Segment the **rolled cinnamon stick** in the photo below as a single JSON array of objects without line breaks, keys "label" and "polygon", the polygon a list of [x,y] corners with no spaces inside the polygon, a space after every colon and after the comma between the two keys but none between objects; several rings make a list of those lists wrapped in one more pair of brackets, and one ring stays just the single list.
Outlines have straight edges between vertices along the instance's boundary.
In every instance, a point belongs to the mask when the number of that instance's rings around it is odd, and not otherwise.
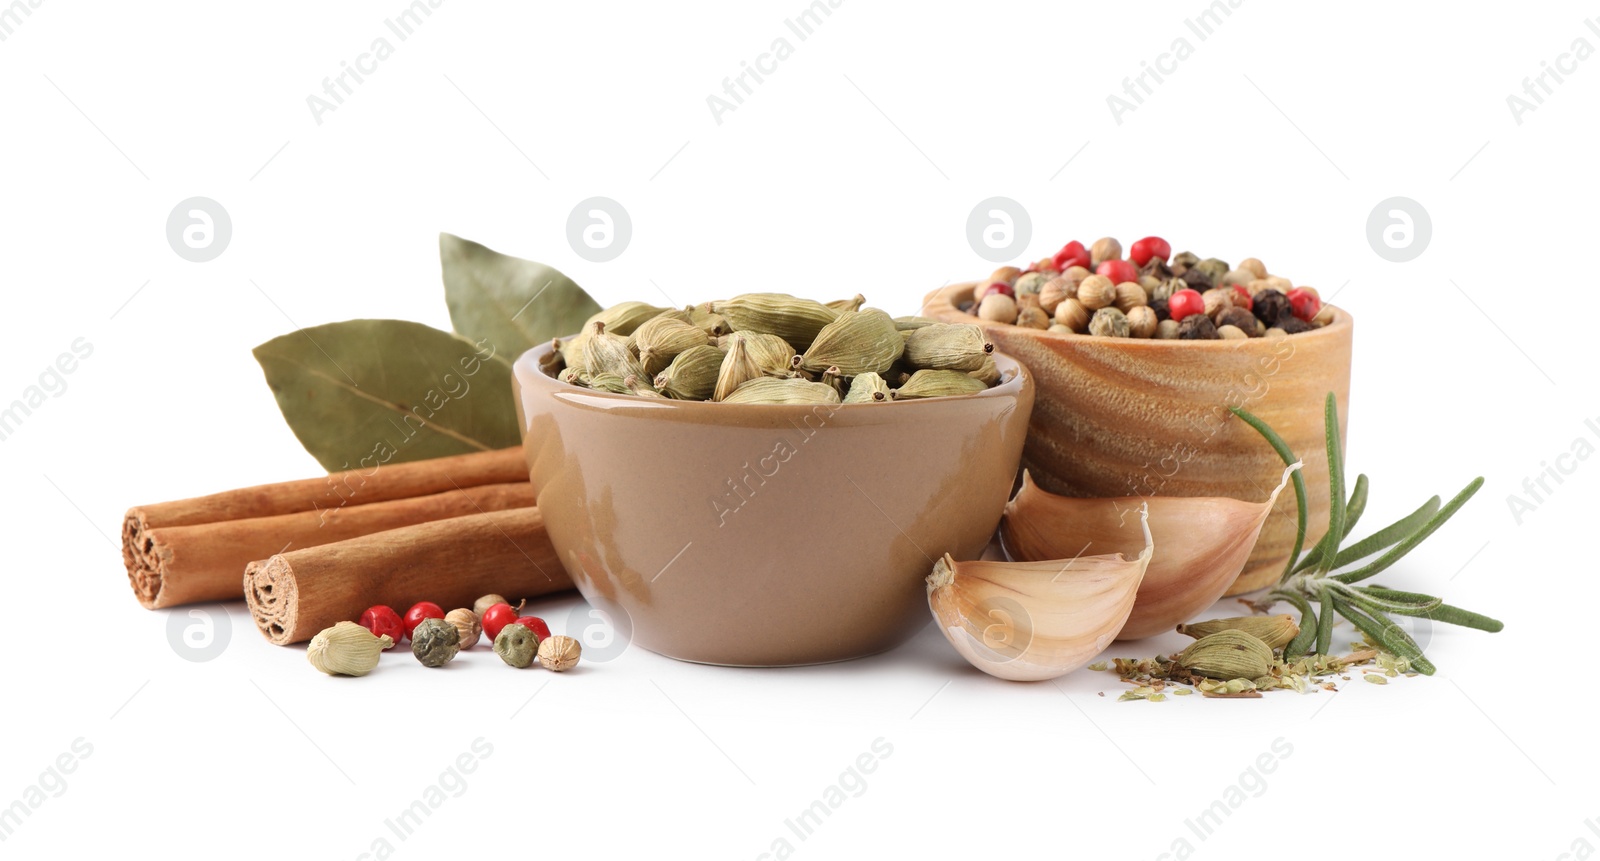
[{"label": "rolled cinnamon stick", "polygon": [[532,506],[535,500],[531,486],[526,481],[466,488],[410,499],[400,499],[336,509],[144,530],[142,550],[129,574],[136,597],[148,608],[155,609],[203,601],[240,599],[240,575],[248,563],[291,549],[302,549],[416,524],[482,512]]},{"label": "rolled cinnamon stick", "polygon": [[371,605],[386,604],[402,612],[418,601],[432,601],[444,608],[469,607],[480,596],[496,592],[514,601],[569,589],[573,586],[546,534],[541,514],[534,508],[518,508],[435,521],[275,555],[246,565],[243,584],[246,602],[259,629],[272,644],[285,645],[309,640],[319,631],[340,621],[355,620]]},{"label": "rolled cinnamon stick", "polygon": [[[126,515],[122,538],[125,567],[137,599],[151,610],[186,603],[239,597],[239,578],[245,564],[289,548],[326,543],[386,529],[483,510],[499,510],[533,504],[526,486],[527,472],[520,449],[514,448],[329,474],[324,477],[257,486],[190,499],[133,507]],[[461,490],[501,484],[497,490],[462,495]]]}]

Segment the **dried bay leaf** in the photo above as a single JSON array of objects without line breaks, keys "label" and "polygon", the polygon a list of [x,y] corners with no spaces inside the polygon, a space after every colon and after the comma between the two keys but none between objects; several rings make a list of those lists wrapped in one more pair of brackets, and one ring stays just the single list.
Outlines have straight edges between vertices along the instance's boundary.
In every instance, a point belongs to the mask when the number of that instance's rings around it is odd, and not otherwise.
[{"label": "dried bay leaf", "polygon": [[484,246],[444,232],[439,237],[442,274],[449,314],[455,331],[476,343],[492,344],[497,360],[508,366],[523,352],[557,337],[579,333],[588,317],[602,310],[596,301],[570,279],[552,267],[495,252]]},{"label": "dried bay leaf", "polygon": [[486,342],[479,345],[416,322],[364,318],[301,329],[263,343],[253,351],[287,423],[305,448],[328,471],[364,467],[515,446],[519,441],[509,366],[498,361],[499,353]]}]

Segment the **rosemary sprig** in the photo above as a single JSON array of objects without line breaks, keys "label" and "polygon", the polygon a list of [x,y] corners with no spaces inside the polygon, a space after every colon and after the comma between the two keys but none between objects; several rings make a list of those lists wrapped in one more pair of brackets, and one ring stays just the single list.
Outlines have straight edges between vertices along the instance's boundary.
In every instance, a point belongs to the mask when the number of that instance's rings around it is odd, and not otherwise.
[{"label": "rosemary sprig", "polygon": [[[1301,612],[1301,633],[1283,649],[1285,661],[1297,658],[1312,650],[1325,655],[1330,647],[1333,614],[1345,617],[1374,643],[1410,663],[1416,671],[1431,675],[1435,669],[1418,644],[1389,617],[1393,615],[1413,616],[1497,633],[1504,625],[1498,620],[1443,603],[1439,597],[1372,585],[1356,585],[1387,570],[1437,530],[1467,502],[1484,483],[1480,476],[1442,507],[1437,495],[1412,513],[1349,546],[1342,547],[1366,507],[1369,490],[1367,475],[1359,474],[1347,499],[1343,457],[1339,441],[1337,406],[1331,391],[1325,403],[1325,434],[1329,471],[1330,507],[1327,533],[1302,557],[1301,552],[1307,532],[1308,511],[1305,486],[1298,470],[1293,475],[1298,511],[1296,542],[1279,583],[1268,595],[1264,607],[1283,600]],[[1263,436],[1288,466],[1297,459],[1285,441],[1258,417],[1237,406],[1231,411]],[[1361,567],[1343,571],[1348,565],[1380,553],[1379,557]]]}]

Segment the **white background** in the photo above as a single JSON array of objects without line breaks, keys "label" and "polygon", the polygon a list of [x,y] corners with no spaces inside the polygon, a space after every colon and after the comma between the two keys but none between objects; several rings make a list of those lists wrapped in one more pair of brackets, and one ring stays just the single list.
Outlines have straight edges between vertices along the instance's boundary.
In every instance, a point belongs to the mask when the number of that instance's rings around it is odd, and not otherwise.
[{"label": "white background", "polygon": [[[946,5],[845,2],[804,42],[784,28],[803,2],[706,4],[444,3],[403,43],[383,27],[403,2],[98,3],[45,0],[2,41],[0,404],[17,397],[78,337],[94,352],[0,447],[8,556],[0,587],[9,615],[0,806],[18,799],[81,736],[94,751],[0,846],[6,857],[85,857],[143,844],[172,857],[355,858],[386,836],[400,857],[758,857],[784,836],[802,858],[1043,853],[1050,857],[1157,857],[1185,837],[1198,857],[1438,854],[1555,857],[1583,839],[1600,846],[1589,686],[1595,570],[1590,551],[1600,462],[1586,461],[1518,524],[1506,499],[1600,421],[1592,359],[1596,100],[1600,61],[1587,60],[1518,124],[1505,99],[1589,31],[1593,3],[1522,4],[1486,15],[1451,4],[1242,4],[1203,42],[1183,25],[1203,4],[988,3],[961,14]],[[892,654],[830,667],[759,672],[685,665],[638,650],[567,676],[507,672],[487,650],[465,655],[461,672],[432,672],[397,654],[365,681],[331,680],[258,637],[239,604],[221,657],[193,664],[168,644],[169,613],[143,611],[129,594],[114,538],[127,506],[317,473],[280,418],[249,349],[297,326],[375,315],[446,326],[435,239],[441,229],[562,268],[604,303],[668,295],[679,304],[763,287],[828,299],[860,292],[894,313],[912,313],[927,290],[990,271],[965,241],[968,211],[999,194],[1031,212],[1034,258],[1075,237],[1163,235],[1182,248],[1235,260],[1249,255],[1346,306],[1358,319],[1348,450],[1351,467],[1374,477],[1368,529],[1484,474],[1483,493],[1390,579],[1505,619],[1503,634],[1435,629],[1429,648],[1439,675],[1303,696],[1117,704],[1114,678],[1082,670],[1054,684],[1006,684],[969,669],[931,627]],[[586,263],[566,243],[568,211],[595,194],[619,200],[633,216],[633,243],[611,263]],[[209,264],[180,260],[163,233],[172,206],[196,194],[222,202],[234,222],[231,246]],[[1432,242],[1414,263],[1387,263],[1368,245],[1364,224],[1377,201],[1402,194],[1432,213]],[[493,749],[465,785],[404,842],[384,828],[481,736]],[[879,739],[893,748],[861,790],[803,842],[785,827]],[[1293,751],[1208,839],[1185,827],[1281,739]],[[385,34],[395,53],[319,125],[305,99]],[[1118,125],[1105,99],[1183,35],[1195,52]],[[783,35],[795,52],[719,125],[705,100]],[[1170,634],[1111,652],[1147,657],[1183,641]],[[559,630],[576,598],[540,606]]]}]

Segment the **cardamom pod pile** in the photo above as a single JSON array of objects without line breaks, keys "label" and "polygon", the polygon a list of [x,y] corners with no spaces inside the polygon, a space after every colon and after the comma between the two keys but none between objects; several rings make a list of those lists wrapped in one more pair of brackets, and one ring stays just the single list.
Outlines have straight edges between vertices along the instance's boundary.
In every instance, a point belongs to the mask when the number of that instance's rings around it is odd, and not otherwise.
[{"label": "cardamom pod pile", "polygon": [[651,398],[757,404],[862,404],[974,394],[1002,381],[989,344],[978,325],[941,323],[920,317],[892,318],[880,309],[864,308],[864,296],[827,303],[776,293],[752,293],[679,310],[626,301],[590,316],[579,335],[557,343],[541,369],[566,383],[599,391]]},{"label": "cardamom pod pile", "polygon": [[1087,334],[1101,337],[1212,340],[1292,335],[1322,327],[1333,321],[1335,312],[1322,302],[1314,287],[1295,287],[1288,278],[1270,274],[1259,258],[1247,258],[1234,265],[1215,257],[1202,259],[1188,250],[1172,257],[1170,244],[1160,237],[1147,237],[1132,244],[1125,260],[1120,242],[1107,236],[1087,248],[1076,240],[1024,269],[1003,265],[975,289],[972,300],[960,308],[984,320],[1068,334]]}]

